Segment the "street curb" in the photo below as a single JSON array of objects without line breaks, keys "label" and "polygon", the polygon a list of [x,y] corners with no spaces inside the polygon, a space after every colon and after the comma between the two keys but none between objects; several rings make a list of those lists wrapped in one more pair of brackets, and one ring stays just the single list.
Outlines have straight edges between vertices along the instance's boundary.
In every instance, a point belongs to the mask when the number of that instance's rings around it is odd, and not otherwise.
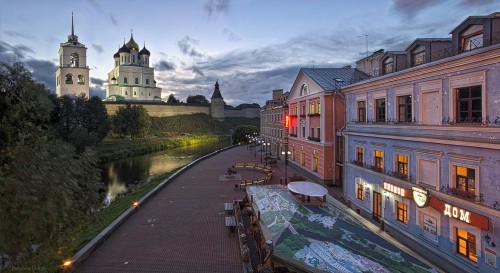
[{"label": "street curb", "polygon": [[192,167],[198,163],[223,151],[237,147],[240,145],[233,145],[215,151],[199,158],[184,166],[162,182],[138,200],[139,204],[137,208],[132,207],[128,209],[117,218],[81,249],[70,259],[71,263],[69,266],[62,266],[59,272],[70,273],[75,271],[79,265],[84,263],[100,245],[102,245],[110,235],[120,227],[122,223],[123,223],[137,211],[143,203],[153,197],[161,190],[171,182],[179,175]]}]

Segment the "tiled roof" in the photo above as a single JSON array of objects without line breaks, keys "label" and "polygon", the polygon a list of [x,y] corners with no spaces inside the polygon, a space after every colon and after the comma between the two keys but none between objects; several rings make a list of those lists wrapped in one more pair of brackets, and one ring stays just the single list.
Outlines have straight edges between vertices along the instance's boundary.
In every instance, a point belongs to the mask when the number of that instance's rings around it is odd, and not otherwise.
[{"label": "tiled roof", "polygon": [[301,70],[319,85],[325,90],[334,90],[338,89],[343,86],[348,85],[361,80],[369,78],[368,75],[354,68],[344,67],[346,68],[302,68]]}]

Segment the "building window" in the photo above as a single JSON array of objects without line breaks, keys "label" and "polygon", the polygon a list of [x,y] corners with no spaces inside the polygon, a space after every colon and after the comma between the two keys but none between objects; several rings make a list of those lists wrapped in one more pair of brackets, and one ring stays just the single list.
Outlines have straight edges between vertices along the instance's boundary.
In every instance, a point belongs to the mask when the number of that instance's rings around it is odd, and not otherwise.
[{"label": "building window", "polygon": [[385,122],[386,120],[386,111],[385,98],[381,98],[383,99],[377,99],[375,100],[376,108],[376,122]]},{"label": "building window", "polygon": [[70,55],[70,67],[79,67],[79,54],[75,52]]},{"label": "building window", "polygon": [[314,138],[314,128],[310,128],[310,137],[313,138]]},{"label": "building window", "polygon": [[457,113],[457,122],[465,122],[463,123],[472,122],[481,122],[482,112],[482,86],[475,86],[473,87],[461,88],[457,90],[456,96],[457,106],[456,105]]},{"label": "building window", "polygon": [[460,190],[469,192],[474,194],[475,190],[475,173],[476,173],[475,169],[472,169],[460,166],[456,166],[456,187]]},{"label": "building window", "polygon": [[314,103],[310,103],[310,107],[309,112],[310,114],[314,114],[315,111],[315,107]]},{"label": "building window", "polygon": [[78,75],[78,84],[83,85],[85,84],[85,80],[84,75]]},{"label": "building window", "polygon": [[138,84],[139,83],[139,79],[137,78],[135,78],[135,84]]},{"label": "building window", "polygon": [[304,167],[305,166],[306,156],[305,150],[303,149],[302,148],[301,163]]},{"label": "building window", "polygon": [[301,106],[301,115],[305,115],[304,116],[306,115],[306,106],[307,105],[303,104]]},{"label": "building window", "polygon": [[68,73],[70,74],[66,74],[66,84],[73,84],[72,74]]},{"label": "building window", "polygon": [[469,233],[466,231],[459,228],[456,228],[457,238],[457,252],[460,254],[476,263],[477,263],[476,248],[476,238],[474,234]]},{"label": "building window", "polygon": [[461,51],[463,52],[477,48],[479,48],[483,46],[483,25],[472,25],[464,31],[461,35],[460,41]]},{"label": "building window", "polygon": [[135,63],[135,55],[131,56],[134,58],[132,59],[133,61],[131,62]]},{"label": "building window", "polygon": [[313,170],[314,172],[318,172],[318,158],[316,154],[314,154],[313,157]]},{"label": "building window", "polygon": [[308,94],[308,90],[307,85],[303,84],[301,88],[300,93],[301,96],[306,95]]},{"label": "building window", "polygon": [[128,95],[128,93],[129,92],[125,91],[125,95]]},{"label": "building window", "polygon": [[128,82],[127,77],[124,77],[124,83],[127,84]]},{"label": "building window", "polygon": [[385,74],[392,73],[394,70],[394,62],[392,57],[387,57],[383,62],[383,74]]},{"label": "building window", "polygon": [[343,137],[339,136],[337,138],[337,144],[336,148],[337,154],[337,161],[339,162],[343,162],[344,160],[344,150]]},{"label": "building window", "polygon": [[397,201],[396,200],[397,216],[397,220],[405,224],[408,224],[407,213],[407,205],[401,202]]},{"label": "building window", "polygon": [[320,129],[318,126],[317,131],[317,139],[320,139],[321,138],[320,133]]},{"label": "building window", "polygon": [[365,122],[366,120],[366,105],[365,101],[359,101],[357,102],[358,120],[360,122]]},{"label": "building window", "polygon": [[317,112],[317,114],[321,114],[321,103],[319,102],[317,102],[316,106],[317,108],[316,114]]},{"label": "building window", "polygon": [[362,183],[356,183],[357,187],[357,189],[356,198],[362,201],[363,199],[364,201],[364,187]]},{"label": "building window", "polygon": [[137,95],[136,91],[134,91],[134,95]]},{"label": "building window", "polygon": [[305,138],[305,127],[302,127],[302,138]]},{"label": "building window", "polygon": [[404,95],[406,96],[401,96],[397,97],[398,109],[398,121],[401,122],[412,122],[412,96],[410,95]]},{"label": "building window", "polygon": [[408,156],[406,155],[396,155],[397,168],[397,172],[401,175],[405,177],[409,176],[408,175]]},{"label": "building window", "polygon": [[379,170],[377,171],[382,171],[384,167],[383,161],[383,157],[384,151],[374,150],[374,166]]},{"label": "building window", "polygon": [[411,55],[411,62],[412,66],[420,65],[421,64],[425,63],[425,57],[426,47],[422,45],[418,45],[415,49],[412,50]]},{"label": "building window", "polygon": [[146,79],[146,85],[149,85],[149,79]]},{"label": "building window", "polygon": [[358,164],[363,164],[364,162],[364,148],[362,147],[356,147],[356,160]]}]

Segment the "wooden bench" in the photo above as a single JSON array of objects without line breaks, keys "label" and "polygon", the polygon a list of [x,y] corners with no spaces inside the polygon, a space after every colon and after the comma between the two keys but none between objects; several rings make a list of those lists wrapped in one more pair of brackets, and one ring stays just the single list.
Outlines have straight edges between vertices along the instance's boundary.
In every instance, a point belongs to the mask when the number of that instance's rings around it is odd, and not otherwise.
[{"label": "wooden bench", "polygon": [[241,162],[236,162],[238,163],[235,163],[234,167],[237,168],[245,168],[245,163]]},{"label": "wooden bench", "polygon": [[254,170],[255,168],[255,163],[246,163],[245,166],[246,169],[250,169]]}]

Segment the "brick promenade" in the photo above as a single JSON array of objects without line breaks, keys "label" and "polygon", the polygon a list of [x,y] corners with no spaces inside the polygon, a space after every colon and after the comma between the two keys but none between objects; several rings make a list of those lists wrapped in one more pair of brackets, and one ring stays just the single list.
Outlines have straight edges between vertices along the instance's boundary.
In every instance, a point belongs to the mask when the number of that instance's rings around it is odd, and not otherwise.
[{"label": "brick promenade", "polygon": [[[248,150],[246,146],[240,146],[219,153],[195,165],[178,176],[151,199],[146,202],[123,224],[81,265],[77,268],[76,272],[208,272],[229,273],[244,272],[240,260],[238,236],[230,236],[224,222],[224,203],[243,198],[244,194],[242,190],[235,190],[234,186],[239,180],[219,181],[219,177],[236,162],[260,162],[260,154],[255,155]],[[256,179],[263,174],[247,170],[237,170],[243,179]],[[279,179],[284,176],[284,170],[277,169],[272,183],[279,183]],[[285,165],[280,160],[279,165]]]}]

